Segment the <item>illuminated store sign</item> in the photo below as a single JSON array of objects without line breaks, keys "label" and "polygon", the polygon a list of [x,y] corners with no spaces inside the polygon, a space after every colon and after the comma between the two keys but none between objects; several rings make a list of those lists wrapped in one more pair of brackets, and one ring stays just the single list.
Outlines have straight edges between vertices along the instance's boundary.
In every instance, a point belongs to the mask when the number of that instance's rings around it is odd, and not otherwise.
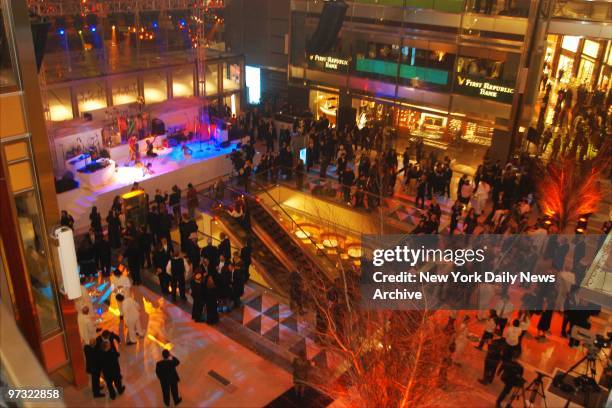
[{"label": "illuminated store sign", "polygon": [[514,92],[514,88],[489,81],[475,80],[465,76],[457,75],[457,90],[462,93],[472,96],[486,97],[501,102],[506,102],[511,103]]},{"label": "illuminated store sign", "polygon": [[309,56],[310,61],[326,69],[337,70],[349,66],[349,60],[345,59],[328,56],[323,56],[314,54]]}]

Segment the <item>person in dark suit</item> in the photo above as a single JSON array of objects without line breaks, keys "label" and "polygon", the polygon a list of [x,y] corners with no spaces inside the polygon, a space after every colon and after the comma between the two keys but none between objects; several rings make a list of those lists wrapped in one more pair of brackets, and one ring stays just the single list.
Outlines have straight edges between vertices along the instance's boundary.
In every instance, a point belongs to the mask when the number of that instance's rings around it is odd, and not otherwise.
[{"label": "person in dark suit", "polygon": [[204,258],[208,260],[209,266],[213,266],[216,267],[219,263],[219,252],[218,248],[214,246],[211,239],[209,239],[206,246],[201,249],[201,258]]},{"label": "person in dark suit", "polygon": [[175,406],[179,405],[182,400],[179,396],[178,387],[178,383],[180,380],[176,368],[180,363],[178,359],[170,354],[169,350],[165,349],[162,352],[163,359],[157,362],[156,367],[156,374],[160,382],[165,406],[170,406],[170,393],[172,394],[172,398]]},{"label": "person in dark suit", "polygon": [[166,267],[171,258],[172,249],[169,247],[165,238],[162,238],[162,242],[158,243],[155,248],[153,252],[153,265],[155,273],[159,280],[160,288],[162,295],[169,295],[170,293],[169,288],[170,278],[166,271]]},{"label": "person in dark suit", "polygon": [[486,355],[484,361],[484,367],[483,378],[478,380],[482,384],[486,385],[492,382],[499,367],[502,362],[506,352],[507,345],[503,337],[497,337],[489,343]]},{"label": "person in dark suit", "polygon": [[84,350],[86,365],[86,372],[90,374],[91,378],[91,387],[94,398],[100,398],[105,396],[105,394],[101,392],[100,383],[101,368],[101,364],[99,350],[94,344],[87,344],[84,346]]},{"label": "person in dark suit", "polygon": [[96,242],[96,246],[95,248],[101,272],[103,277],[109,277],[111,270],[111,245],[107,236],[103,236]]},{"label": "person in dark suit", "polygon": [[250,274],[249,270],[252,262],[252,253],[253,251],[250,238],[246,238],[245,246],[241,249],[240,254],[240,259],[244,273],[245,283],[250,279]]},{"label": "person in dark suit", "polygon": [[125,387],[122,384],[122,379],[119,361],[119,354],[114,345],[112,340],[103,338],[99,344],[100,346],[99,352],[100,352],[101,369],[109,394],[110,398],[114,400],[117,392],[120,396],[125,391]]},{"label": "person in dark suit", "polygon": [[215,275],[214,277],[215,272],[211,270],[209,266],[209,271],[203,271],[204,274],[202,279],[202,283],[206,292],[204,297],[206,305],[206,320],[208,324],[212,325],[218,323],[219,319],[218,310],[218,296],[217,283],[214,281],[219,279]]},{"label": "person in dark suit", "polygon": [[127,243],[127,247],[124,253],[124,257],[127,258],[129,271],[134,285],[139,285],[142,283],[141,280],[140,272],[142,261],[142,253],[139,247],[138,240],[134,238],[130,238]]},{"label": "person in dark suit", "polygon": [[227,261],[228,260],[231,259],[231,246],[229,238],[224,234],[222,233],[220,234],[221,242],[218,247],[219,255],[223,255]]},{"label": "person in dark suit", "polygon": [[[202,316],[204,305],[204,290],[202,282],[202,273],[196,273],[190,283],[191,292],[193,300],[192,307],[192,319],[196,322],[202,322]],[[204,258],[203,263],[208,263]],[[207,265],[204,266],[207,268]]]}]

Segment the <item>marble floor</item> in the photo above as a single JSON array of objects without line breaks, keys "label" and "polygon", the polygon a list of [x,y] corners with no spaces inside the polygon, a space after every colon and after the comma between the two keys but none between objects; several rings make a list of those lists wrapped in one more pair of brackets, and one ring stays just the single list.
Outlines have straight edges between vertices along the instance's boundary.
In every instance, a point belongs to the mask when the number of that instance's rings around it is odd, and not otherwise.
[{"label": "marble floor", "polygon": [[[162,348],[168,348],[181,362],[178,371],[181,378],[178,388],[183,399],[182,406],[191,407],[262,407],[292,387],[292,378],[289,373],[230,339],[214,328],[202,323],[194,323],[189,314],[142,286],[135,289],[135,297],[143,308],[142,321],[147,333],[144,339],[140,339],[136,345],[128,346],[123,342],[120,347],[120,362],[126,392],[113,401],[107,398],[93,399],[89,387],[79,390],[66,384],[64,399],[70,407],[102,406],[123,407],[163,407],[161,392],[155,373],[155,364],[161,357]],[[117,315],[117,309],[112,305],[102,316],[101,327],[117,332],[124,338],[123,327]]]}]

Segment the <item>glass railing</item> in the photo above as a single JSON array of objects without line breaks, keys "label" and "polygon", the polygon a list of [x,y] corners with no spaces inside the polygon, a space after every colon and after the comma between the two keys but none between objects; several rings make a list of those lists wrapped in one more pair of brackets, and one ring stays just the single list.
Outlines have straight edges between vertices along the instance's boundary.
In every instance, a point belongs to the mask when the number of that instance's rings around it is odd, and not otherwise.
[{"label": "glass railing", "polygon": [[612,22],[612,2],[608,1],[598,1],[570,0],[568,1],[559,1],[555,3],[553,13],[554,18],[562,19],[597,22]]},{"label": "glass railing", "polygon": [[461,12],[463,8],[464,0],[352,0],[353,3],[400,7],[423,9],[431,9],[444,12],[457,13]]}]

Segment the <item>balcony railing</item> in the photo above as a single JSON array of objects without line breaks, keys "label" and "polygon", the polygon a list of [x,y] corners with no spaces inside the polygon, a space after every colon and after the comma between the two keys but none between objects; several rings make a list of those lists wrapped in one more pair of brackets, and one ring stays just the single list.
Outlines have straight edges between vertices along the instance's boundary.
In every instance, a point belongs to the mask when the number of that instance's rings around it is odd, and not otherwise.
[{"label": "balcony railing", "polygon": [[612,22],[612,2],[608,1],[561,0],[560,0],[554,5],[553,18],[572,20],[595,22]]}]

